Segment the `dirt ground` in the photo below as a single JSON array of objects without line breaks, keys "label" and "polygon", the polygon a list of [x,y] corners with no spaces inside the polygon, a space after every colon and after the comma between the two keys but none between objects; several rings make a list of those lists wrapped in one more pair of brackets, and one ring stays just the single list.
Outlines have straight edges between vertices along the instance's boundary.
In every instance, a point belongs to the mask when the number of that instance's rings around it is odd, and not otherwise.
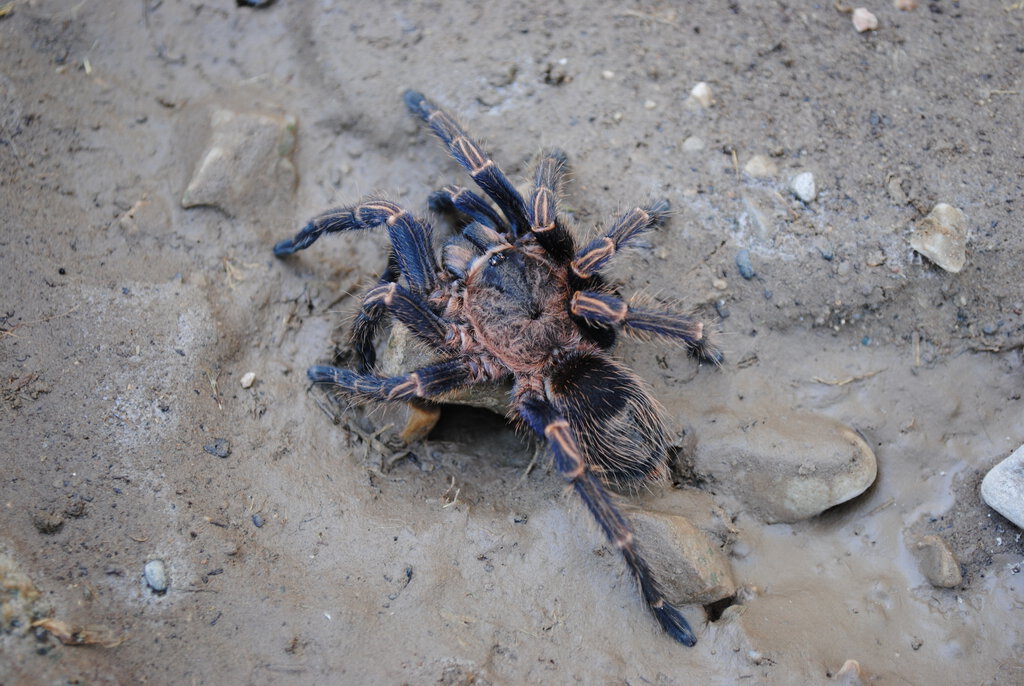
[{"label": "dirt ground", "polygon": [[[846,660],[858,661],[863,684],[1024,684],[1024,544],[1022,532],[982,503],[977,485],[986,471],[1024,442],[1022,169],[1024,160],[1024,9],[1020,2],[926,2],[908,13],[876,1],[879,30],[861,34],[832,3],[460,2],[308,2],[281,0],[258,10],[228,0],[17,0],[0,4],[0,430],[2,438],[0,568],[4,606],[0,659],[1,684],[545,683],[764,684],[858,683],[837,674]],[[764,525],[729,498],[718,498],[736,532],[727,550],[742,591],[729,621],[686,607],[700,642],[689,650],[667,639],[645,612],[618,556],[547,464],[528,472],[534,446],[487,412],[447,408],[431,438],[391,465],[371,435],[383,416],[352,411],[334,425],[307,391],[305,367],[328,358],[336,331],[385,262],[386,238],[376,234],[337,236],[286,262],[273,258],[270,247],[319,211],[379,189],[419,213],[432,189],[467,178],[402,106],[400,93],[413,86],[459,115],[514,178],[524,179],[539,148],[557,144],[574,167],[565,208],[588,231],[638,199],[668,197],[674,217],[613,272],[625,289],[675,297],[709,318],[728,357],[722,369],[700,366],[670,345],[624,341],[617,354],[652,384],[678,434],[693,435],[696,419],[720,407],[767,415],[796,408],[856,427],[877,454],[879,478],[864,495],[802,523]],[[242,203],[183,208],[182,195],[206,143],[204,123],[216,107],[294,117],[294,150],[281,149],[294,178],[236,177]],[[908,236],[937,201],[961,208],[971,229],[963,272],[946,273],[911,250]],[[949,590],[929,585],[910,549],[924,533],[943,536],[959,560],[964,582]],[[786,187],[797,171],[814,172],[818,198],[804,205]],[[142,581],[144,564],[163,560],[171,587],[157,595]],[[770,179],[753,179],[741,171],[758,154],[778,167]],[[715,102],[704,108],[686,101],[699,81],[710,84]],[[741,278],[735,257],[748,249],[755,276]]]}]

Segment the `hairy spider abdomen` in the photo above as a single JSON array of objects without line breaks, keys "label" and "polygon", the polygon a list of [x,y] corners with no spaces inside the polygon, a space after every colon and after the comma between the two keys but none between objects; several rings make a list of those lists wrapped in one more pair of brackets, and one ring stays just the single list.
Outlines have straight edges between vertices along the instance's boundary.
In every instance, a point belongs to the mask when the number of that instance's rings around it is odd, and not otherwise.
[{"label": "hairy spider abdomen", "polygon": [[536,373],[548,366],[562,351],[578,346],[580,338],[578,330],[566,316],[567,304],[570,293],[563,270],[556,270],[545,258],[515,248],[482,256],[474,264],[466,280],[466,315],[478,337],[492,355],[497,358],[514,374]]},{"label": "hairy spider abdomen", "polygon": [[573,427],[578,441],[587,461],[598,466],[604,479],[628,486],[660,476],[665,462],[667,439],[658,404],[646,391],[639,379],[618,363],[597,351],[589,353],[575,353],[563,361],[551,374],[549,390],[552,400]]}]

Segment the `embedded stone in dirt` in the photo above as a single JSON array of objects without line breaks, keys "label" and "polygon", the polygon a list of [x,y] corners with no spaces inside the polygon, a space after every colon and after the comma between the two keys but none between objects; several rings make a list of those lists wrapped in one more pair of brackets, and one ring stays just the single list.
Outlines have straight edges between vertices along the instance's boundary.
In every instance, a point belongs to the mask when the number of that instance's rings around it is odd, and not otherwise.
[{"label": "embedded stone in dirt", "polygon": [[669,601],[677,605],[697,603],[705,605],[734,596],[737,589],[729,562],[718,543],[698,528],[687,517],[655,511],[630,509],[629,517],[644,553],[655,572]]},{"label": "embedded stone in dirt", "polygon": [[826,417],[812,414],[782,414],[769,417],[742,416],[724,408],[715,408],[697,428],[692,471],[714,482],[714,491],[734,496],[756,517],[768,523],[798,521],[812,517],[829,508],[852,499],[866,490],[875,480],[877,469],[876,459],[871,449],[855,431],[841,423]]},{"label": "embedded stone in dirt", "polygon": [[963,582],[959,564],[949,544],[943,539],[936,535],[926,535],[916,542],[913,549],[915,556],[918,560],[922,572],[933,586],[941,588],[952,588]]},{"label": "embedded stone in dirt", "polygon": [[989,471],[984,478],[981,485],[981,495],[984,502],[1019,527],[1024,529],[1024,447],[1023,445]]},{"label": "embedded stone in dirt", "polygon": [[296,120],[292,115],[235,110],[216,105],[210,112],[208,142],[195,164],[192,176],[182,196],[181,205],[186,208],[205,205],[216,206],[233,216],[252,206],[262,207],[277,193],[291,192],[296,180],[296,173],[290,157],[294,148]]},{"label": "embedded stone in dirt", "polygon": [[945,203],[938,203],[922,221],[919,227],[909,239],[914,250],[926,257],[944,270],[954,273],[960,272],[966,261],[967,224],[965,216],[961,210]]}]

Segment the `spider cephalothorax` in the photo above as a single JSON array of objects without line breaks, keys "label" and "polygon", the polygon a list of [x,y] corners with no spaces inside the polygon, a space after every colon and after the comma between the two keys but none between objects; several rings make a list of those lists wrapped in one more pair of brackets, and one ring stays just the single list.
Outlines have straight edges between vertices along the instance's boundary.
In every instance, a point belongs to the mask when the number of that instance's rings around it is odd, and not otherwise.
[{"label": "spider cephalothorax", "polygon": [[[665,431],[657,405],[636,377],[608,355],[618,330],[674,338],[700,359],[719,361],[719,353],[706,340],[701,322],[687,315],[639,306],[620,299],[600,275],[605,264],[635,237],[663,222],[669,206],[665,200],[633,208],[615,220],[606,233],[578,250],[571,232],[557,214],[556,201],[565,172],[565,155],[559,151],[544,151],[537,166],[529,199],[524,199],[498,167],[451,117],[418,92],[408,91],[403,98],[412,113],[424,120],[500,211],[468,189],[450,185],[430,196],[433,209],[458,212],[469,220],[461,234],[444,245],[440,268],[435,257],[430,226],[388,200],[369,199],[316,216],[293,238],[279,242],[273,250],[279,258],[308,247],[324,233],[386,227],[392,244],[388,264],[377,285],[367,292],[353,327],[353,343],[359,370],[316,365],[307,372],[312,381],[330,385],[333,391],[359,400],[401,402],[416,399],[442,399],[446,393],[483,381],[512,380],[512,405],[520,420],[551,444],[556,469],[573,486],[611,543],[625,558],[645,601],[663,628],[676,640],[692,646],[696,638],[681,613],[667,601],[633,538],[632,529],[606,489],[605,482],[634,485],[663,473],[666,460]],[[438,361],[399,377],[373,375],[375,336],[389,313],[438,354]]]}]

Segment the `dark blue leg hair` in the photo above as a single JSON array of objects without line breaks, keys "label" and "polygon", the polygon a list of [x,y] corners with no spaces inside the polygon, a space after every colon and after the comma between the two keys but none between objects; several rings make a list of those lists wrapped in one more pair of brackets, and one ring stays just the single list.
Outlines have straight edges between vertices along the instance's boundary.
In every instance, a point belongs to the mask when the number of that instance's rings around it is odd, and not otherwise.
[{"label": "dark blue leg hair", "polygon": [[508,225],[492,208],[485,200],[466,188],[454,185],[448,185],[430,195],[428,201],[430,208],[436,212],[444,212],[457,211],[467,216],[472,220],[482,224],[500,232],[508,232]]},{"label": "dark blue leg hair", "polygon": [[429,399],[472,383],[470,370],[463,362],[453,360],[427,366],[405,375],[390,377],[375,376],[330,366],[316,366],[309,368],[307,373],[310,380],[315,383],[329,385],[332,390],[359,400],[373,402],[405,402],[416,398]]},{"label": "dark blue leg hair", "polygon": [[591,291],[577,291],[570,301],[570,312],[575,316],[598,325],[609,326],[622,326],[629,330],[663,336],[681,341],[690,354],[708,362],[721,363],[723,356],[704,334],[704,323],[695,317],[675,312],[636,307],[615,296]]},{"label": "dark blue leg hair", "polygon": [[448,323],[432,311],[429,306],[421,297],[394,282],[377,285],[364,296],[363,307],[373,309],[382,308],[391,313],[421,341],[440,351],[449,352],[445,344],[446,336],[450,329]]},{"label": "dark blue leg hair", "polygon": [[617,219],[603,237],[595,239],[577,253],[571,265],[574,273],[581,278],[587,278],[599,271],[614,255],[636,236],[662,223],[667,216],[670,204],[665,200],[659,200],[648,206],[635,208],[627,212]]},{"label": "dark blue leg hair", "polygon": [[[361,307],[354,320],[351,333],[352,347],[355,353],[357,365],[360,372],[370,372],[376,360],[376,351],[374,345],[374,340],[379,332],[384,321],[386,312],[386,307],[378,301],[369,301],[367,292],[363,299]],[[397,259],[393,249],[389,254],[388,262],[375,288],[371,291],[396,281],[400,274]]]},{"label": "dark blue leg hair", "polygon": [[629,523],[617,508],[603,485],[592,469],[584,460],[571,427],[552,404],[543,398],[534,396],[523,398],[517,410],[529,426],[548,441],[553,450],[555,467],[571,484],[595,519],[610,543],[620,551],[637,581],[645,602],[661,626],[671,637],[687,646],[695,645],[696,639],[688,623],[679,610],[668,602],[647,563],[637,550]]},{"label": "dark blue leg hair", "polygon": [[403,97],[409,110],[428,124],[445,145],[451,154],[470,174],[476,184],[492,199],[507,218],[516,237],[530,230],[525,204],[520,194],[490,157],[471,139],[451,116],[439,108],[419,92],[408,90]]},{"label": "dark blue leg hair", "polygon": [[567,264],[572,258],[575,248],[573,236],[560,222],[557,215],[557,203],[566,169],[567,159],[565,153],[557,149],[545,150],[536,167],[534,178],[534,186],[529,207],[532,230],[538,242],[552,258],[561,264]]},{"label": "dark blue leg hair", "polygon": [[409,213],[394,203],[385,200],[367,199],[354,206],[336,208],[315,217],[291,239],[282,240],[274,246],[274,254],[279,257],[290,255],[311,245],[325,233],[371,229],[386,225],[397,258],[400,271],[415,291],[422,293],[428,293],[433,290],[438,269],[432,247],[432,231],[429,224],[417,220]]}]

